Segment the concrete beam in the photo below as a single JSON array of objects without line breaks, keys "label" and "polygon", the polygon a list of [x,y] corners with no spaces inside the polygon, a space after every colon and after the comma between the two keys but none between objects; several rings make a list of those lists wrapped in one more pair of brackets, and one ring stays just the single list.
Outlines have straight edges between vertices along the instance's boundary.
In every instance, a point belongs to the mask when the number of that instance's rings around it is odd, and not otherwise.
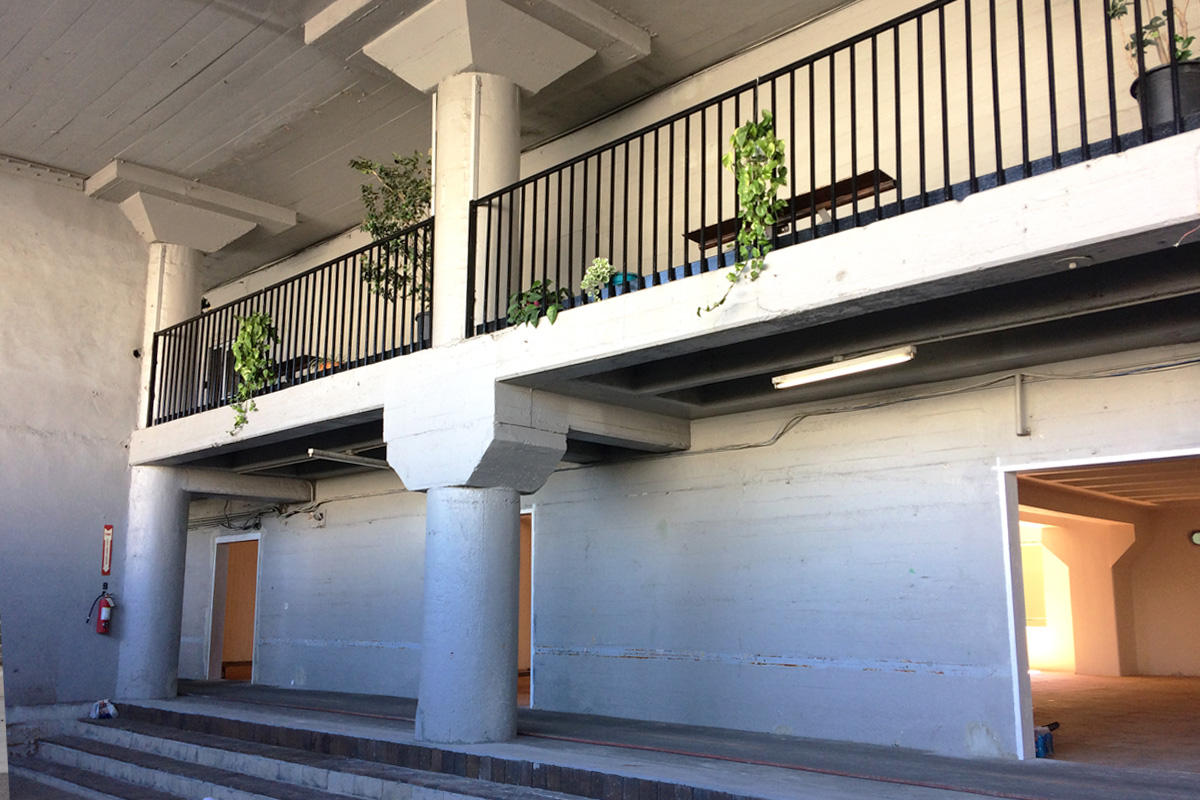
[{"label": "concrete beam", "polygon": [[247,475],[219,470],[196,468],[181,468],[179,474],[183,490],[194,495],[239,497],[274,502],[310,502],[313,498],[313,487],[309,482],[301,479]]},{"label": "concrete beam", "polygon": [[216,252],[256,227],[252,222],[143,192],[137,192],[119,204],[120,209],[147,243],[165,243],[178,245],[206,253]]}]

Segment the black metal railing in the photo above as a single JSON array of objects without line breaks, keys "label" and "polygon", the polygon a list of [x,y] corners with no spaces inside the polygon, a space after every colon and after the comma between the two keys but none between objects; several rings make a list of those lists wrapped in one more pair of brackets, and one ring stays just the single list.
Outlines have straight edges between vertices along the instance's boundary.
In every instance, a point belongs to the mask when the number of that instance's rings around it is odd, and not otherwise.
[{"label": "black metal railing", "polygon": [[431,347],[431,304],[433,272],[433,221],[432,219],[154,334],[148,417],[149,426],[230,404],[236,397],[238,385],[231,345],[238,333],[239,319],[259,312],[267,315],[279,338],[268,348],[273,377],[262,394]]},{"label": "black metal railing", "polygon": [[[578,287],[593,258],[608,258],[619,274],[609,293],[633,291],[731,265],[739,213],[733,175],[720,165],[732,131],[764,110],[772,110],[778,135],[785,141],[788,174],[784,209],[774,230],[776,246],[792,244],[926,207],[1196,127],[1199,108],[1189,93],[1193,66],[1167,54],[1167,67],[1154,71],[1154,25],[1167,42],[1186,34],[1185,4],[1168,0],[1153,3],[1157,18],[1137,0],[938,0],[472,203],[466,335],[504,328],[510,295],[539,281],[568,289],[567,308],[588,302]],[[1158,74],[1160,109],[1135,101],[1129,87],[1148,84]]]}]

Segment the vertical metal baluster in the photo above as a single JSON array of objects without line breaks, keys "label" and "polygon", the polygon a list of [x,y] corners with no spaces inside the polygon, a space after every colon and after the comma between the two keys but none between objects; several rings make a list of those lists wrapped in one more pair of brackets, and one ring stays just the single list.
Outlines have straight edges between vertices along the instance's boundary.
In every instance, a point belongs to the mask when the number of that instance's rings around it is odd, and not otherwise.
[{"label": "vertical metal baluster", "polygon": [[1085,66],[1083,43],[1081,10],[1079,0],[1074,0],[1073,4],[1075,43],[1080,129],[1080,142],[1083,160],[1091,159],[1090,139],[1088,128],[1086,93]]},{"label": "vertical metal baluster", "polygon": [[1163,15],[1166,19],[1167,37],[1167,49],[1169,58],[1167,62],[1171,85],[1173,133],[1183,132],[1180,90],[1180,80],[1178,63],[1175,57],[1176,49],[1176,22],[1174,6],[1174,0],[1165,0]]},{"label": "vertical metal baluster", "polygon": [[[622,251],[622,267],[628,271],[629,261],[629,247],[631,235],[629,213],[630,185],[631,181],[630,174],[630,143],[628,139],[624,144],[622,183],[622,225],[621,229]],[[642,268],[639,263],[637,273],[640,279],[642,272]]]},{"label": "vertical metal baluster", "polygon": [[[428,289],[429,297],[432,298],[436,277],[436,264],[434,258],[434,241],[435,231],[432,221],[422,228],[421,237],[423,258],[428,270]],[[424,349],[427,345],[432,347],[432,334],[434,318],[431,300],[429,306],[429,314],[426,329],[427,337],[422,335],[420,347]]]},{"label": "vertical metal baluster", "polygon": [[837,143],[836,78],[836,67],[837,55],[836,51],[828,55],[829,71],[829,104],[830,146],[830,205],[829,209],[830,219],[830,233],[836,233],[838,229],[838,222],[836,196],[837,174],[837,165],[836,161]]},{"label": "vertical metal baluster", "polygon": [[[644,229],[645,211],[644,206],[645,190],[644,181],[645,177],[646,137],[643,135],[638,138],[638,152],[637,156],[638,170],[638,187],[635,197],[636,203],[637,237],[636,257],[638,265],[637,273],[639,277],[638,288],[643,285],[641,280],[644,274]],[[653,271],[650,276],[653,280]]]},{"label": "vertical metal baluster", "polygon": [[154,332],[152,339],[151,350],[149,356],[151,360],[150,369],[150,380],[148,385],[147,410],[145,424],[147,428],[153,425],[158,421],[157,413],[157,387],[159,372],[159,354],[161,338],[159,332]]},{"label": "vertical metal baluster", "polygon": [[1057,114],[1056,72],[1054,54],[1052,13],[1051,0],[1044,0],[1045,32],[1047,55],[1049,117],[1052,161],[1054,170],[1061,167],[1061,156],[1059,145]]},{"label": "vertical metal baluster", "polygon": [[603,189],[603,161],[604,151],[596,154],[596,179],[595,183],[596,199],[595,203],[596,215],[596,225],[595,229],[593,257],[601,257],[602,213]]},{"label": "vertical metal baluster", "polygon": [[893,30],[893,57],[894,63],[893,82],[894,92],[893,97],[895,124],[895,171],[894,180],[897,196],[897,213],[901,215],[904,211],[903,176],[903,150],[901,92],[901,49],[900,26],[895,26]]},{"label": "vertical metal baluster", "polygon": [[[851,166],[850,170],[851,186],[851,208],[852,212],[851,227],[857,226],[859,210],[857,177],[858,173],[857,103],[857,45],[853,44],[849,48],[850,73],[849,78],[850,107],[851,151]],[[836,197],[834,201],[836,206]]]},{"label": "vertical metal baluster", "polygon": [[926,147],[926,120],[924,64],[925,60],[924,39],[924,16],[919,16],[916,21],[917,45],[918,123],[918,165],[920,180],[920,204],[922,208],[928,206],[928,199]]},{"label": "vertical metal baluster", "polygon": [[[666,182],[667,199],[666,248],[667,280],[675,279],[674,240],[675,187],[674,176],[675,148],[676,133],[674,120],[668,126],[668,136]],[[656,172],[659,166],[656,158]],[[686,264],[686,247],[684,257]]]},{"label": "vertical metal baluster", "polygon": [[941,116],[941,131],[943,162],[943,198],[949,201],[952,197],[952,186],[950,162],[949,117],[948,90],[948,78],[946,52],[946,38],[945,5],[938,7],[940,82]]},{"label": "vertical metal baluster", "polygon": [[[507,324],[506,310],[511,287],[514,285],[513,270],[520,268],[516,261],[516,256],[518,245],[516,232],[517,228],[518,211],[517,204],[518,190],[514,189],[505,196],[509,206],[507,217],[508,236],[502,247],[505,251],[503,261],[498,262],[494,318],[497,330]],[[501,270],[500,264],[504,265]]]},{"label": "vertical metal baluster", "polygon": [[[549,212],[551,197],[549,175],[540,180],[545,180],[543,207],[542,234],[543,239],[542,256],[543,264],[542,271],[543,279],[548,281],[549,277],[549,221],[550,217]],[[564,288],[562,284],[555,282],[555,289]]]},{"label": "vertical metal baluster", "polygon": [[575,201],[576,194],[575,185],[575,162],[570,163],[569,194],[567,241],[567,262],[568,274],[574,274],[576,264],[583,261],[576,262],[574,255]]},{"label": "vertical metal baluster", "polygon": [[[560,168],[556,172],[556,200],[555,204],[556,224],[555,249],[555,284],[562,286],[562,248],[563,244],[562,215],[564,203],[563,190],[563,174],[564,170]],[[573,277],[568,273],[568,282],[573,286],[574,284]]]},{"label": "vertical metal baluster", "polygon": [[1110,143],[1114,154],[1122,151],[1122,145],[1118,125],[1118,115],[1116,101],[1116,91],[1114,69],[1112,26],[1113,22],[1106,14],[1104,24],[1105,40],[1107,92],[1110,134]]},{"label": "vertical metal baluster", "polygon": [[1017,8],[1018,72],[1019,72],[1021,131],[1022,159],[1022,175],[1027,178],[1032,174],[1029,153],[1028,99],[1027,86],[1027,69],[1025,47],[1024,0],[1016,0]]},{"label": "vertical metal baluster", "polygon": [[[716,159],[715,163],[716,173],[716,267],[725,266],[725,259],[721,257],[721,240],[725,238],[721,233],[721,225],[725,225],[725,212],[721,195],[725,177],[725,170],[721,168],[721,150],[725,145],[725,101],[716,104]],[[738,259],[736,254],[733,259]]]},{"label": "vertical metal baluster", "polygon": [[815,62],[808,64],[809,126],[809,169],[810,173],[809,196],[810,202],[809,225],[811,238],[816,238],[817,232],[816,190],[817,186],[816,169],[817,158],[815,137],[816,133],[815,78]]},{"label": "vertical metal baluster", "polygon": [[[690,218],[691,186],[690,182],[691,168],[691,123],[692,115],[688,114],[684,119],[684,139],[683,192],[682,201],[684,242],[683,246],[685,270],[685,276],[690,276],[696,273],[691,266],[690,247],[686,237],[690,230]],[[703,228],[701,228],[701,251],[703,240]]]},{"label": "vertical metal baluster", "polygon": [[964,0],[964,20],[966,84],[968,163],[969,182],[970,192],[979,192],[976,152],[974,93],[973,30],[971,11],[973,0]]},{"label": "vertical metal baluster", "polygon": [[[613,147],[610,151],[609,192],[609,214],[607,248],[611,258],[615,261],[616,255],[615,225],[616,217],[615,209],[617,197],[616,182],[617,149]],[[623,261],[622,270],[627,265]]]},{"label": "vertical metal baluster", "polygon": [[1001,105],[999,87],[999,73],[996,8],[996,0],[989,0],[990,46],[994,135],[995,156],[996,160],[995,169],[998,185],[1004,185],[1006,181],[1002,145]]},{"label": "vertical metal baluster", "polygon": [[515,284],[510,283],[509,290],[515,285],[515,291],[520,291],[531,288],[534,277],[534,268],[530,266],[528,283],[525,279],[525,234],[527,210],[527,184],[522,183],[519,189],[520,198],[517,204],[519,215],[517,222],[516,240],[517,256],[515,261],[516,275]]},{"label": "vertical metal baluster", "polygon": [[339,307],[339,335],[341,342],[339,349],[347,369],[353,368],[353,354],[350,333],[352,325],[351,315],[352,307],[351,282],[360,282],[357,277],[359,258],[348,258],[341,261],[342,282],[341,291],[342,295]]},{"label": "vertical metal baluster", "polygon": [[581,221],[580,230],[580,256],[577,263],[584,269],[587,262],[588,225],[589,221],[588,206],[589,195],[588,188],[589,167],[590,159],[583,160],[583,173],[581,181],[581,210],[580,217]]},{"label": "vertical metal baluster", "polygon": [[797,243],[797,212],[795,200],[797,192],[796,151],[798,140],[796,133],[796,91],[797,69],[792,69],[789,73],[789,138],[787,145],[789,156],[789,205],[791,212],[790,229],[792,233],[792,242]]},{"label": "vertical metal baluster", "polygon": [[[653,135],[653,165],[652,169],[653,191],[653,197],[651,205],[652,222],[651,247],[651,268],[652,282],[656,284],[660,283],[658,257],[659,209],[659,173],[660,145],[659,138],[661,126],[655,128]],[[644,170],[645,157],[643,153],[642,165]],[[641,258],[641,249],[639,245],[639,261]],[[644,210],[640,217],[644,219]],[[668,226],[670,224],[668,215]]]},{"label": "vertical metal baluster", "polygon": [[[708,108],[703,108],[701,112],[700,122],[701,126],[700,137],[700,188],[699,203],[701,235],[700,240],[700,269],[702,273],[708,271],[707,254],[707,181],[708,167],[707,144],[707,116]],[[716,238],[719,244],[721,236],[720,225],[718,221]]]},{"label": "vertical metal baluster", "polygon": [[874,203],[874,215],[877,221],[881,215],[880,144],[879,110],[878,55],[878,36],[873,33],[870,40],[871,46],[871,89],[872,103],[871,107],[872,131],[872,155],[871,162],[874,179],[873,193]]}]

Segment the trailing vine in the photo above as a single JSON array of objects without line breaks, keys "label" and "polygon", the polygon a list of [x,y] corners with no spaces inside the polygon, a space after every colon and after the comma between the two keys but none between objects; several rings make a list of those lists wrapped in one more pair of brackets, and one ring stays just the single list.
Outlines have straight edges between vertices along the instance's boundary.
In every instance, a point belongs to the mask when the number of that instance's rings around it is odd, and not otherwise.
[{"label": "trailing vine", "polygon": [[[365,213],[360,229],[370,235],[373,241],[384,240],[428,217],[432,193],[432,182],[429,159],[417,151],[405,158],[393,153],[392,164],[354,157],[349,163],[352,168],[375,179],[361,185],[361,197]],[[431,288],[430,253],[401,239],[386,242],[374,256],[364,254],[360,260],[361,276],[371,292],[391,300],[410,295],[424,308],[428,308]]]},{"label": "trailing vine", "polygon": [[237,335],[232,345],[235,371],[238,377],[235,400],[231,405],[235,413],[234,426],[229,435],[235,435],[248,421],[248,412],[257,410],[256,403],[252,398],[276,377],[274,363],[269,354],[271,345],[280,341],[269,314],[255,312],[244,317],[235,316],[239,326]]},{"label": "trailing vine", "polygon": [[784,141],[776,136],[771,111],[764,110],[759,121],[749,121],[737,129],[730,138],[731,150],[723,155],[721,163],[735,175],[741,223],[737,236],[737,251],[739,260],[734,271],[727,273],[730,285],[718,301],[696,312],[711,311],[723,305],[734,287],[744,275],[755,282],[764,268],[764,258],[772,249],[771,238],[777,215],[785,201],[778,196],[779,190],[786,186],[787,169],[784,165]]}]

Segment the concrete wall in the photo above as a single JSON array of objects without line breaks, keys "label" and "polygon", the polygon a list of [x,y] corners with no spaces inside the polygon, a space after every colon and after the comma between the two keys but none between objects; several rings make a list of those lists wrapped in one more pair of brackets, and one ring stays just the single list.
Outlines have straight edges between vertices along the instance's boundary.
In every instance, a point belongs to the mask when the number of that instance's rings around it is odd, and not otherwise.
[{"label": "concrete wall", "polygon": [[[0,519],[0,610],[4,620],[7,702],[13,706],[98,699],[112,692],[121,619],[121,579],[128,486],[127,439],[135,423],[139,364],[131,352],[140,346],[147,253],[144,244],[115,206],[88,199],[81,193],[29,179],[0,174],[0,217],[5,223],[0,243],[0,441],[0,485],[5,495]],[[104,579],[117,596],[113,637],[98,636],[83,620]],[[101,535],[104,524],[115,525],[113,575],[105,579],[100,576]]]},{"label": "concrete wall", "polygon": [[[416,696],[421,642],[425,509],[425,495],[406,492],[391,473],[372,473],[360,476],[319,482],[316,509],[284,517],[269,512],[261,518],[257,624],[254,655],[254,681],[275,686]],[[185,606],[196,606],[185,612],[183,638],[188,653],[181,655],[181,676],[200,679],[210,672],[202,654],[208,651],[208,620],[211,615],[215,539],[230,530],[212,526],[198,527],[199,518],[213,513],[212,504],[194,504],[189,539]],[[241,526],[248,518],[239,515],[231,524]]]},{"label": "concrete wall", "polygon": [[1200,506],[1181,506],[1161,510],[1155,514],[1148,544],[1132,568],[1137,650],[1138,675],[1181,675],[1200,676],[1200,548],[1188,542],[1188,532],[1200,528]]},{"label": "concrete wall", "polygon": [[[693,453],[636,464],[561,471],[535,496],[538,530],[535,546],[535,695],[539,707],[901,745],[951,753],[1012,754],[1017,746],[1014,686],[1027,697],[1028,683],[1019,670],[1006,561],[1009,542],[998,470],[1013,465],[1200,446],[1196,417],[1200,370],[1195,369],[1102,381],[1052,381],[1027,387],[1033,436],[1013,435],[1011,387],[933,398],[845,414],[810,416],[773,447],[731,452],[706,452],[722,446],[766,440],[793,412],[760,413],[694,423]],[[1113,359],[1053,367],[1055,372],[1086,372]],[[1174,357],[1180,350],[1124,358],[1127,363]]]}]

